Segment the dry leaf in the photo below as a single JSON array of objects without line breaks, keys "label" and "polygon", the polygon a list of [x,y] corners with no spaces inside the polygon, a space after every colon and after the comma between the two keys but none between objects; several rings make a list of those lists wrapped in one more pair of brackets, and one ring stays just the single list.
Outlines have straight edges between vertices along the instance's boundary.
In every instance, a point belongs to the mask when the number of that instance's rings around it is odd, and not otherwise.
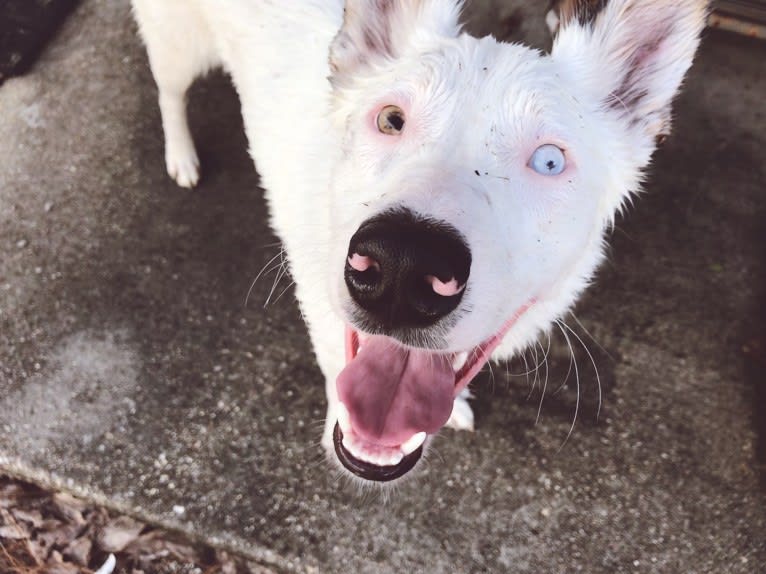
[{"label": "dry leaf", "polygon": [[66,493],[57,493],[52,496],[53,510],[61,519],[81,525],[85,524],[86,522],[82,514],[86,507],[84,502]]},{"label": "dry leaf", "polygon": [[26,572],[40,566],[40,563],[36,562],[26,551],[25,541],[0,540],[0,572]]},{"label": "dry leaf", "polygon": [[103,529],[99,537],[99,545],[105,552],[112,553],[117,553],[122,551],[137,538],[145,526],[129,517],[122,516],[110,521]]},{"label": "dry leaf", "polygon": [[50,492],[0,475],[0,574],[72,574],[86,572],[93,574],[112,574],[115,567],[114,557],[110,556],[95,573],[88,568],[92,561],[105,559],[106,554],[119,553],[120,572],[135,574],[153,573],[192,572],[235,574],[239,571],[254,574],[273,574],[272,570],[253,564],[247,564],[241,559],[194,544],[183,536],[152,528],[147,529],[144,524],[127,517],[111,518],[106,509],[89,505],[67,494]]},{"label": "dry leaf", "polygon": [[29,510],[29,511],[18,508],[12,508],[11,513],[18,522],[24,522],[34,528],[39,528],[43,525],[44,519],[40,511],[36,510]]},{"label": "dry leaf", "polygon": [[92,548],[92,541],[86,537],[81,537],[71,542],[63,552],[63,556],[69,560],[81,566],[87,566],[90,561],[90,557]]},{"label": "dry leaf", "polygon": [[7,509],[0,508],[0,525],[16,525],[16,521],[12,514]]},{"label": "dry leaf", "polygon": [[29,557],[34,563],[38,565],[43,564],[46,560],[49,552],[47,548],[43,548],[38,541],[26,540],[25,545],[26,550]]},{"label": "dry leaf", "polygon": [[77,565],[57,560],[50,560],[46,565],[45,570],[46,574],[81,574],[81,569]]},{"label": "dry leaf", "polygon": [[5,508],[9,508],[16,505],[18,500],[23,493],[22,488],[16,484],[12,483],[10,484],[6,484],[0,485],[0,509]]},{"label": "dry leaf", "polygon": [[64,549],[71,541],[79,536],[82,530],[82,526],[71,524],[67,524],[59,521],[51,520],[47,520],[42,528],[36,532],[35,540],[40,542],[41,546],[50,549]]},{"label": "dry leaf", "polygon": [[124,550],[126,557],[132,560],[138,568],[151,572],[157,571],[157,562],[174,561],[189,565],[202,563],[196,549],[188,544],[174,541],[172,534],[159,530],[153,530],[141,536]]},{"label": "dry leaf", "polygon": [[24,540],[28,538],[28,533],[18,525],[7,525],[3,526],[0,526],[0,539],[17,540]]}]

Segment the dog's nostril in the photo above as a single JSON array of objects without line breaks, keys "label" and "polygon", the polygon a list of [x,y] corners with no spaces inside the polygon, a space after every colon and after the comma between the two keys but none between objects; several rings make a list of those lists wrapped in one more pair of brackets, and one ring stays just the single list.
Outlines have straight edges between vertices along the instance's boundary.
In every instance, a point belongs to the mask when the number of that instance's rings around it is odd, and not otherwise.
[{"label": "dog's nostril", "polygon": [[371,268],[379,272],[380,270],[380,264],[374,259],[372,257],[361,255],[357,253],[354,253],[348,257],[348,262],[351,268],[359,272],[364,272]]},{"label": "dog's nostril", "polygon": [[461,293],[465,287],[465,282],[461,285],[455,277],[452,277],[449,281],[445,282],[441,281],[438,277],[431,275],[427,275],[426,280],[431,286],[434,292],[444,297],[450,297]]},{"label": "dog's nostril", "polygon": [[459,286],[457,280],[452,280],[448,282],[424,280],[422,279],[409,288],[406,296],[409,307],[422,319],[431,322],[455,309],[461,298],[465,286]]},{"label": "dog's nostril", "polygon": [[376,259],[355,252],[347,257],[346,265],[345,278],[347,284],[351,290],[361,296],[373,296],[381,287],[382,278],[381,265]]}]

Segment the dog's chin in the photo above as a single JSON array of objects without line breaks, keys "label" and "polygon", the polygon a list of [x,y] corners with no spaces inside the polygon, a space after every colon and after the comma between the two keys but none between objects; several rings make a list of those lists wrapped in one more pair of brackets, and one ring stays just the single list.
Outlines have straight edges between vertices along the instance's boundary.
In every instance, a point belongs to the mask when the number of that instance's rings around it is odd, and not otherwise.
[{"label": "dog's chin", "polygon": [[346,367],[338,378],[338,418],[333,435],[333,446],[338,460],[345,470],[361,480],[383,483],[399,480],[417,466],[431,439],[449,420],[456,397],[480,371],[521,314],[526,310],[526,306],[505,323],[499,331],[480,344],[466,351],[449,353],[444,351],[406,346],[394,338],[381,335],[367,335],[351,326],[346,327]]}]

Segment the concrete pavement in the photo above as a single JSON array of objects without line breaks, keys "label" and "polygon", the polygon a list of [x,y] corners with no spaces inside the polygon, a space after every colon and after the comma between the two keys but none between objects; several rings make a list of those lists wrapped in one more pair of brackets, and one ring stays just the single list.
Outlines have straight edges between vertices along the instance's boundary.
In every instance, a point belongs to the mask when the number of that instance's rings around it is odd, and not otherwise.
[{"label": "concrete pavement", "polygon": [[[613,231],[611,255],[596,283],[568,321],[592,352],[603,385],[603,406],[597,422],[596,374],[586,353],[577,348],[582,398],[576,425],[566,445],[576,400],[574,379],[557,391],[570,366],[563,335],[553,336],[548,389],[537,423],[540,387],[521,360],[483,375],[476,386],[477,433],[444,432],[419,473],[389,496],[356,490],[325,463],[318,445],[324,408],[323,384],[286,277],[273,290],[276,268],[255,284],[247,306],[244,302],[254,276],[280,251],[268,225],[259,179],[248,156],[235,93],[224,75],[215,74],[192,89],[191,118],[205,176],[197,192],[180,191],[165,175],[156,91],[126,1],[86,0],[27,77],[8,80],[0,90],[0,469],[66,488],[238,550],[281,572],[707,572],[754,573],[766,566],[766,511],[764,495],[764,385],[758,345],[766,340],[761,310],[766,300],[765,167],[766,127],[764,43],[710,31],[677,108],[676,132],[657,156],[645,193]],[[545,43],[541,3],[488,0],[473,2],[468,16],[472,29]]]}]

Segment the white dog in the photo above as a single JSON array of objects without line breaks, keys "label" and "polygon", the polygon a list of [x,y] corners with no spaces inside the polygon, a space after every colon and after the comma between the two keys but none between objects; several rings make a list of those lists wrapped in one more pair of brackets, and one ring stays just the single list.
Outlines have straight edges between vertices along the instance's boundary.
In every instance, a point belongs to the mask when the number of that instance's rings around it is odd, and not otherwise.
[{"label": "white dog", "polygon": [[372,481],[397,479],[414,466],[433,434],[446,424],[471,429],[474,419],[466,400],[466,386],[490,357],[507,358],[530,344],[574,303],[602,259],[604,233],[630,193],[637,191],[658,139],[669,130],[671,103],[693,59],[707,11],[703,0],[581,0],[562,22],[551,55],[489,38],[476,39],[460,31],[460,0],[132,0],[159,92],[169,174],[184,188],[196,185],[200,169],[186,119],[185,92],[195,77],[220,64],[230,73],[241,100],[249,147],[267,192],[274,226],[285,247],[298,298],[326,384],[329,407],[323,443],[351,474]]}]

